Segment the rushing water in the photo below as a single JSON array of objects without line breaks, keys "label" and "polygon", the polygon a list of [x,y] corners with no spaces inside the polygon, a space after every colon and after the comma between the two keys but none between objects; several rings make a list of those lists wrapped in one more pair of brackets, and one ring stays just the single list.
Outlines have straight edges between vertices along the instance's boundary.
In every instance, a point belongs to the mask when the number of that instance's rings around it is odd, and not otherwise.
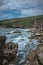
[{"label": "rushing water", "polygon": [[37,47],[38,41],[34,39],[32,40],[29,39],[30,35],[31,37],[31,33],[28,29],[28,32],[27,29],[12,29],[0,28],[0,36],[6,36],[7,37],[6,42],[13,41],[14,43],[18,43],[18,47],[17,60],[17,65],[20,65],[25,61],[26,57],[26,56],[29,52],[30,48],[35,49]]}]

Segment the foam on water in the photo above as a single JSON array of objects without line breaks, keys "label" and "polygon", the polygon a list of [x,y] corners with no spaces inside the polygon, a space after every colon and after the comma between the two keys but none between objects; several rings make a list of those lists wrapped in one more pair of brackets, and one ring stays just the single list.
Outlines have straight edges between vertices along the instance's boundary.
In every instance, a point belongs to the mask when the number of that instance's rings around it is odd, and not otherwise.
[{"label": "foam on water", "polygon": [[[18,64],[18,65],[25,61],[26,55],[27,54],[28,54],[30,48],[36,49],[34,48],[36,48],[38,43],[37,40],[33,39],[35,40],[30,40],[29,38],[31,34],[31,32],[27,32],[27,30],[25,29],[0,29],[0,35],[4,35],[7,37],[6,42],[13,41],[14,43],[18,43],[18,50],[17,57],[19,58],[18,55],[19,56],[20,54],[20,59],[19,59]],[[22,33],[12,33],[15,31],[20,31]],[[1,33],[2,33],[3,34],[1,34]]]}]

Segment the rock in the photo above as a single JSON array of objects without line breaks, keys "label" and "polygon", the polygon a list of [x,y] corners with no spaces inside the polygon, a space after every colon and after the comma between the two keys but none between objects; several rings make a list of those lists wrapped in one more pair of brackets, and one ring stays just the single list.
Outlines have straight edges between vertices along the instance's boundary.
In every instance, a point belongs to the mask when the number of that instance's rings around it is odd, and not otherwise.
[{"label": "rock", "polygon": [[40,53],[42,53],[43,51],[43,44],[38,44],[37,49],[39,52]]},{"label": "rock", "polygon": [[27,58],[28,58],[29,61],[34,61],[35,57],[35,51],[31,49]]},{"label": "rock", "polygon": [[30,49],[30,51],[28,55],[27,56],[26,61],[29,61],[24,63],[26,64],[23,65],[43,65],[43,44],[41,43],[42,44],[38,44],[37,49],[35,50]]},{"label": "rock", "polygon": [[37,38],[40,40],[43,40],[43,35]]},{"label": "rock", "polygon": [[28,60],[25,60],[27,61],[23,64],[26,65],[30,65]]},{"label": "rock", "polygon": [[0,42],[3,42],[4,41],[5,43],[6,37],[4,36],[0,36]]},{"label": "rock", "polygon": [[5,45],[6,37],[4,36],[0,36],[0,48],[4,47]]},{"label": "rock", "polygon": [[43,43],[42,40],[43,40],[43,36],[39,36],[41,37],[38,37],[39,43]]},{"label": "rock", "polygon": [[3,54],[3,51],[0,51],[0,65],[2,65],[3,61],[3,56],[4,58]]},{"label": "rock", "polygon": [[31,49],[27,57],[28,62],[29,60],[30,65],[39,65],[38,61],[37,60],[36,53],[37,52]]},{"label": "rock", "polygon": [[40,64],[43,64],[43,44],[39,44],[38,47],[38,52],[39,50],[38,55],[38,60]]},{"label": "rock", "polygon": [[4,65],[2,64],[3,62],[4,55],[3,52],[5,44],[6,37],[4,36],[0,36],[0,65]]},{"label": "rock", "polygon": [[3,65],[9,65],[9,63],[4,57],[3,61]]},{"label": "rock", "polygon": [[39,63],[37,59],[37,56],[38,52],[39,51],[30,49],[30,51],[28,55],[27,54],[27,59],[29,63],[28,65],[30,64],[31,65],[39,65]]},{"label": "rock", "polygon": [[43,53],[39,53],[38,55],[38,59],[40,64],[43,64]]},{"label": "rock", "polygon": [[0,65],[15,65],[16,61],[16,57],[18,46],[19,45],[12,42],[10,42],[6,44],[5,45],[6,37],[4,36],[0,36]]},{"label": "rock", "polygon": [[10,64],[15,64],[17,51],[18,47],[18,45],[12,42],[8,42],[10,43],[7,43],[4,51],[3,50],[4,56],[4,57],[9,63]]},{"label": "rock", "polygon": [[19,31],[14,31],[16,32],[12,32],[15,33],[22,33]]}]

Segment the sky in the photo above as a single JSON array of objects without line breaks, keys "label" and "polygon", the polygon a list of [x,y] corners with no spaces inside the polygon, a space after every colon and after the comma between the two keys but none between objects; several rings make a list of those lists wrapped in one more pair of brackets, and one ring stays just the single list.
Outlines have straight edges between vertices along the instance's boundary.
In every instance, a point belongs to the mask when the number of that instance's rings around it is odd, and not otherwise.
[{"label": "sky", "polygon": [[15,18],[24,17],[32,16],[43,15],[43,0],[0,0],[0,20],[5,19]]}]

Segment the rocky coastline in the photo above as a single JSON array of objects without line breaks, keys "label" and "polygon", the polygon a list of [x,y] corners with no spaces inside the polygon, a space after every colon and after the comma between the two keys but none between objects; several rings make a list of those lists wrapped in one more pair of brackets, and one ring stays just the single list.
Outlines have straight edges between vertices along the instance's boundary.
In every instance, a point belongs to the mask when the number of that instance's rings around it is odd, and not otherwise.
[{"label": "rocky coastline", "polygon": [[[0,36],[0,65],[16,65],[16,60],[18,47],[18,44],[16,44],[11,41],[7,43],[4,41],[6,41],[6,37],[4,36]],[[32,32],[34,33],[30,36],[30,40],[33,39],[38,39],[39,40],[39,44],[38,44],[36,49],[35,50],[31,49],[30,50],[28,54],[27,55],[25,62],[24,61],[23,65],[43,65],[43,41],[42,43],[43,37],[43,31],[39,31],[33,30]],[[35,33],[35,31],[36,31],[36,32]]]},{"label": "rocky coastline", "polygon": [[42,43],[43,37],[43,31],[41,29],[41,32],[38,28],[38,30],[31,30],[33,31],[30,31],[34,33],[30,36],[30,40],[35,39],[37,39],[39,44],[38,44],[36,49],[35,50],[31,49],[30,50],[28,54],[27,53],[26,63],[23,65],[43,65],[43,41]]},{"label": "rocky coastline", "polygon": [[4,36],[0,36],[0,65],[15,65],[16,63],[16,57],[18,46],[18,45],[12,42],[6,43],[8,44],[5,43],[6,39],[6,37]]}]

